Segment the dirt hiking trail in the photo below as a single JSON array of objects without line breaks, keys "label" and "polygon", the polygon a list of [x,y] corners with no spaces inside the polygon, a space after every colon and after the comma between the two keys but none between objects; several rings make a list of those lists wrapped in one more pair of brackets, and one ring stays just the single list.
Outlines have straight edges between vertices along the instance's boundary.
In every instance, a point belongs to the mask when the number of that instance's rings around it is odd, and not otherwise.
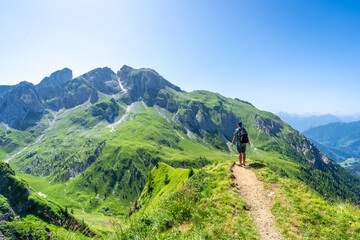
[{"label": "dirt hiking trail", "polygon": [[272,206],[272,202],[270,196],[275,193],[272,192],[270,193],[264,189],[263,183],[257,179],[254,172],[251,170],[249,166],[243,167],[238,166],[238,163],[230,167],[235,177],[235,181],[236,185],[239,190],[241,196],[243,197],[247,204],[251,206],[250,210],[253,216],[253,219],[257,226],[262,240],[276,240],[283,239],[279,233],[275,229],[275,224],[274,217],[270,210]]}]

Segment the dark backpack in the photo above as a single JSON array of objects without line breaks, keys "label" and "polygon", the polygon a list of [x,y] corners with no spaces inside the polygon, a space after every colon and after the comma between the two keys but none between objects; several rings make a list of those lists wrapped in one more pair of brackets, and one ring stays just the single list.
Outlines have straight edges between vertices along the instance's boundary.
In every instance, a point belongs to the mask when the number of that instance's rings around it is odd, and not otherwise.
[{"label": "dark backpack", "polygon": [[244,128],[241,128],[241,129],[238,134],[238,139],[240,142],[241,143],[248,143],[249,141],[248,134]]}]

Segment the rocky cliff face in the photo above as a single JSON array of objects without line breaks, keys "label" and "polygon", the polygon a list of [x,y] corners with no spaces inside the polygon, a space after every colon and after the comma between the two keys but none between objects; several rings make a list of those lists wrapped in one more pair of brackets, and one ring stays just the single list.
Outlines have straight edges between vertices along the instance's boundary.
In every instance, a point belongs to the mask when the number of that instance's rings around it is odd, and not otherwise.
[{"label": "rocky cliff face", "polygon": [[53,73],[48,77],[46,77],[36,86],[39,87],[39,88],[49,86],[55,86],[60,85],[66,82],[71,80],[73,77],[71,69],[65,68],[57,71]]},{"label": "rocky cliff face", "polygon": [[118,80],[117,75],[109,68],[106,67],[102,68],[98,68],[91,71],[81,76],[87,81],[87,82],[90,87],[99,91],[102,93],[111,95],[114,94],[119,93],[121,90]]},{"label": "rocky cliff face", "polygon": [[[176,102],[171,94],[166,90],[167,88],[172,89],[178,92],[183,92],[180,88],[174,85],[165,79],[152,69],[134,69],[125,65],[117,73],[120,79],[122,85],[130,96],[132,102],[139,101],[144,101],[149,106],[157,105],[175,114],[175,118],[183,124],[188,131],[198,133],[202,138],[206,138],[207,133],[222,135],[227,139],[232,139],[232,135],[234,128],[234,123],[238,121],[234,114],[230,113],[221,106],[217,106],[213,109],[205,106],[205,104],[200,101]],[[179,109],[183,110],[180,115],[178,111]]]},{"label": "rocky cliff face", "polygon": [[150,106],[153,106],[158,95],[160,90],[168,87],[173,89],[177,91],[181,91],[180,88],[172,84],[166,80],[155,71],[151,69],[134,69],[130,67],[125,65],[117,73],[120,79],[122,85],[127,91],[133,101],[138,101],[142,100]]},{"label": "rocky cliff face", "polygon": [[[86,81],[80,78],[76,78],[60,86],[59,90],[56,94],[56,96],[54,96],[46,102],[44,104],[49,108],[53,110],[57,111],[63,108],[67,108],[68,109],[79,105],[91,99],[91,95],[97,95],[97,90],[93,89],[86,84]],[[94,98],[97,99],[97,97]]]},{"label": "rocky cliff face", "polygon": [[279,136],[280,131],[281,133],[282,126],[280,123],[273,120],[269,118],[264,118],[257,114],[253,114],[253,116],[252,125],[253,125],[259,130],[265,133],[269,136]]},{"label": "rocky cliff face", "polygon": [[206,138],[206,133],[218,134],[225,137],[226,141],[231,141],[236,122],[240,121],[234,114],[228,111],[224,107],[219,106],[212,108],[207,107],[205,104],[198,101],[192,101],[187,104],[181,105],[177,107],[183,111],[177,111],[176,117],[186,128],[192,132],[198,133],[201,137]]},{"label": "rocky cliff face", "polygon": [[265,133],[271,137],[278,137],[283,141],[289,144],[296,152],[302,156],[316,168],[320,170],[324,170],[330,168],[335,168],[334,163],[329,160],[327,156],[318,149],[314,144],[310,142],[307,138],[296,131],[291,132],[287,132],[284,128],[285,123],[281,121],[281,119],[277,117],[275,121],[269,118],[264,118],[256,114],[252,115],[252,125],[256,127],[260,131]]},{"label": "rocky cliff face", "polygon": [[[123,91],[122,86],[128,94],[128,103],[142,100],[150,106],[155,104],[160,91],[168,87],[180,92],[181,89],[170,83],[153,70],[149,69],[142,69],[138,70],[124,65],[116,75],[110,68],[98,68],[72,80],[72,71],[67,68],[57,71],[45,78],[36,86],[30,83],[23,82],[13,87],[2,96],[0,98],[0,120],[11,127],[23,130],[36,124],[42,117],[45,112],[45,108],[57,111],[63,108],[69,109],[89,101],[93,103],[97,102],[100,93],[110,95],[118,94]],[[105,117],[111,122],[118,112],[114,107],[111,116]],[[168,104],[167,109],[176,110],[174,105]],[[95,111],[94,114],[100,114]]]},{"label": "rocky cliff face", "polygon": [[20,83],[12,87],[2,95],[0,95],[0,122],[4,122],[13,128],[23,130],[35,125],[43,116],[46,112],[45,109],[49,109],[57,111],[63,108],[69,109],[89,101],[94,104],[98,99],[100,93],[112,95],[121,92],[118,76],[109,68],[99,68],[91,71],[77,78],[72,79],[72,71],[66,68],[65,69],[57,71],[42,80],[39,84],[35,86],[31,83],[25,82]]},{"label": "rocky cliff face", "polygon": [[21,82],[3,95],[0,96],[0,121],[5,123],[14,128],[21,129],[26,129],[27,127],[35,125],[41,118],[44,112],[45,108],[41,101],[40,95],[35,86],[31,83],[25,82]]},{"label": "rocky cliff face", "polygon": [[[45,105],[49,108],[53,110],[58,110],[62,108],[66,108],[68,109],[79,105],[89,100],[91,103],[95,103],[98,99],[99,92],[106,94],[115,94],[121,91],[116,75],[111,69],[107,68],[97,68],[77,78],[71,80],[65,81],[57,81],[58,85],[53,85],[42,87],[42,96],[47,96],[44,97]],[[70,76],[66,70],[66,73],[58,74],[55,76]],[[49,94],[49,89],[54,89],[53,94]]]},{"label": "rocky cliff face", "polygon": [[62,90],[62,85],[67,82],[71,80],[72,80],[73,75],[71,70],[67,68],[65,68],[65,69],[57,71],[53,73],[48,77],[45,77],[36,87],[40,94],[42,100],[45,102],[58,96],[59,96],[59,94]]}]

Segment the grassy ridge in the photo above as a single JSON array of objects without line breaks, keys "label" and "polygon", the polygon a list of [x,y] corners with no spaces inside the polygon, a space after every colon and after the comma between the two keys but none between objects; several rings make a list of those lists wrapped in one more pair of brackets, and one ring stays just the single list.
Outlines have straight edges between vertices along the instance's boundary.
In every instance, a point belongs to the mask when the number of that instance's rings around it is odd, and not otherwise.
[{"label": "grassy ridge", "polygon": [[268,189],[275,192],[273,202],[272,211],[275,217],[277,226],[286,239],[358,239],[360,236],[360,209],[354,204],[341,201],[329,202],[325,198],[304,182],[299,180],[297,176],[298,167],[294,165],[287,166],[288,174],[291,170],[295,175],[284,176],[281,171],[277,170],[274,171],[270,169],[272,164],[278,164],[279,169],[283,168],[283,163],[281,159],[271,158],[264,156],[252,163],[253,166],[257,166],[256,175],[263,181]]},{"label": "grassy ridge", "polygon": [[172,193],[177,190],[177,188],[193,174],[194,174],[194,170],[192,169],[173,168],[166,164],[160,162],[155,165],[152,171],[147,174],[147,183],[145,186],[141,196],[138,202],[139,206],[144,206],[144,212],[146,208],[151,208],[159,204],[162,199],[168,197]]},{"label": "grassy ridge", "polygon": [[[151,171],[151,176],[148,180],[140,199],[133,208],[134,214],[126,221],[119,222],[116,238],[125,239],[133,239],[140,237],[151,236],[147,239],[255,239],[259,237],[255,229],[249,230],[247,225],[243,221],[251,221],[251,217],[244,207],[246,205],[238,194],[232,195],[237,192],[233,187],[229,172],[231,159],[221,163],[209,165],[198,171],[187,180],[184,174],[188,170],[174,169],[161,163]],[[329,201],[304,182],[298,179],[298,175],[302,166],[262,152],[260,156],[251,156],[249,163],[260,179],[265,183],[265,187],[274,192],[272,212],[275,217],[277,228],[286,239],[358,239],[360,235],[360,211],[358,206],[345,202]],[[175,179],[177,190],[171,191],[172,172],[180,171]],[[241,217],[242,221],[237,220],[234,211]],[[217,231],[217,227],[221,227],[221,237]],[[165,184],[167,176],[169,184]],[[152,184],[151,191],[148,189]]]},{"label": "grassy ridge", "polygon": [[[115,238],[120,239],[235,239],[258,239],[259,236],[256,229],[253,224],[245,202],[240,199],[237,191],[233,186],[229,170],[230,162],[207,166],[191,175],[190,170],[180,169],[174,169],[164,164],[160,164],[151,172],[152,178],[148,178],[148,182],[139,201],[139,206],[133,206],[133,209],[138,209],[127,221],[118,223],[116,235],[110,235],[109,239]],[[167,174],[169,182],[165,184],[166,177],[163,176]],[[173,186],[174,182],[177,186],[174,190]],[[178,173],[173,175],[174,171]]]}]

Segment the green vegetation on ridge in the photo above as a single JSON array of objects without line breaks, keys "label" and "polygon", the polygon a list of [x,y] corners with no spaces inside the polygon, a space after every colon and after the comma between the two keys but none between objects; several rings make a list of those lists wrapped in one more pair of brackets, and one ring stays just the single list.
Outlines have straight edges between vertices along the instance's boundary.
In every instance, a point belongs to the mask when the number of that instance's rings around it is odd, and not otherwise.
[{"label": "green vegetation on ridge", "polygon": [[[258,110],[250,104],[205,91],[183,92],[166,82],[153,70],[133,70],[127,67],[131,74],[120,78],[125,86],[134,88],[120,93],[111,88],[117,82],[109,69],[98,69],[66,84],[67,90],[71,91],[71,84],[92,86],[91,92],[81,97],[87,98],[75,107],[58,111],[43,138],[10,161],[11,166],[39,192],[47,195],[49,200],[55,200],[88,223],[103,222],[104,226],[97,225],[97,229],[102,229],[104,238],[122,239],[143,237],[163,239],[180,238],[190,239],[194,238],[207,239],[217,238],[230,239],[258,239],[259,235],[251,220],[251,214],[232,183],[229,167],[236,157],[229,158],[236,150],[228,147],[236,124],[240,119],[248,130],[252,146],[248,148],[247,154],[254,168],[260,168],[262,179],[270,184],[278,184],[285,188],[289,186],[305,186],[310,192],[302,192],[298,197],[316,196],[330,206],[340,201],[358,202],[360,198],[360,179],[350,174],[325,156],[303,136],[271,113]],[[290,213],[299,224],[285,218],[286,223],[282,223],[284,234],[291,237],[317,236],[314,231],[318,222],[304,217],[305,210]],[[289,191],[285,193],[294,209],[304,208],[299,202],[291,199],[296,195]],[[99,76],[109,74],[113,77],[103,85],[95,90]],[[276,205],[277,222],[287,212],[279,199],[280,206]],[[112,229],[112,224],[104,223],[119,218],[118,228]],[[324,223],[321,231],[332,233],[330,227]],[[357,231],[356,226],[346,231],[343,236]],[[320,214],[330,214],[330,208],[326,207]],[[298,233],[292,230],[297,226],[301,227]],[[336,215],[341,219],[347,212]],[[116,231],[109,235],[108,231]]]},{"label": "green vegetation on ridge", "polygon": [[[249,214],[248,207],[244,201],[240,200],[238,192],[233,186],[229,169],[230,165],[229,162],[204,167],[203,170],[195,171],[192,176],[190,170],[180,169],[174,169],[164,164],[158,164],[150,173],[152,180],[148,181],[139,201],[131,209],[136,212],[127,221],[118,223],[117,228],[116,237],[123,239],[140,239],[144,238],[151,239],[258,239],[258,234]],[[168,176],[168,183],[166,184],[166,176]]]}]

